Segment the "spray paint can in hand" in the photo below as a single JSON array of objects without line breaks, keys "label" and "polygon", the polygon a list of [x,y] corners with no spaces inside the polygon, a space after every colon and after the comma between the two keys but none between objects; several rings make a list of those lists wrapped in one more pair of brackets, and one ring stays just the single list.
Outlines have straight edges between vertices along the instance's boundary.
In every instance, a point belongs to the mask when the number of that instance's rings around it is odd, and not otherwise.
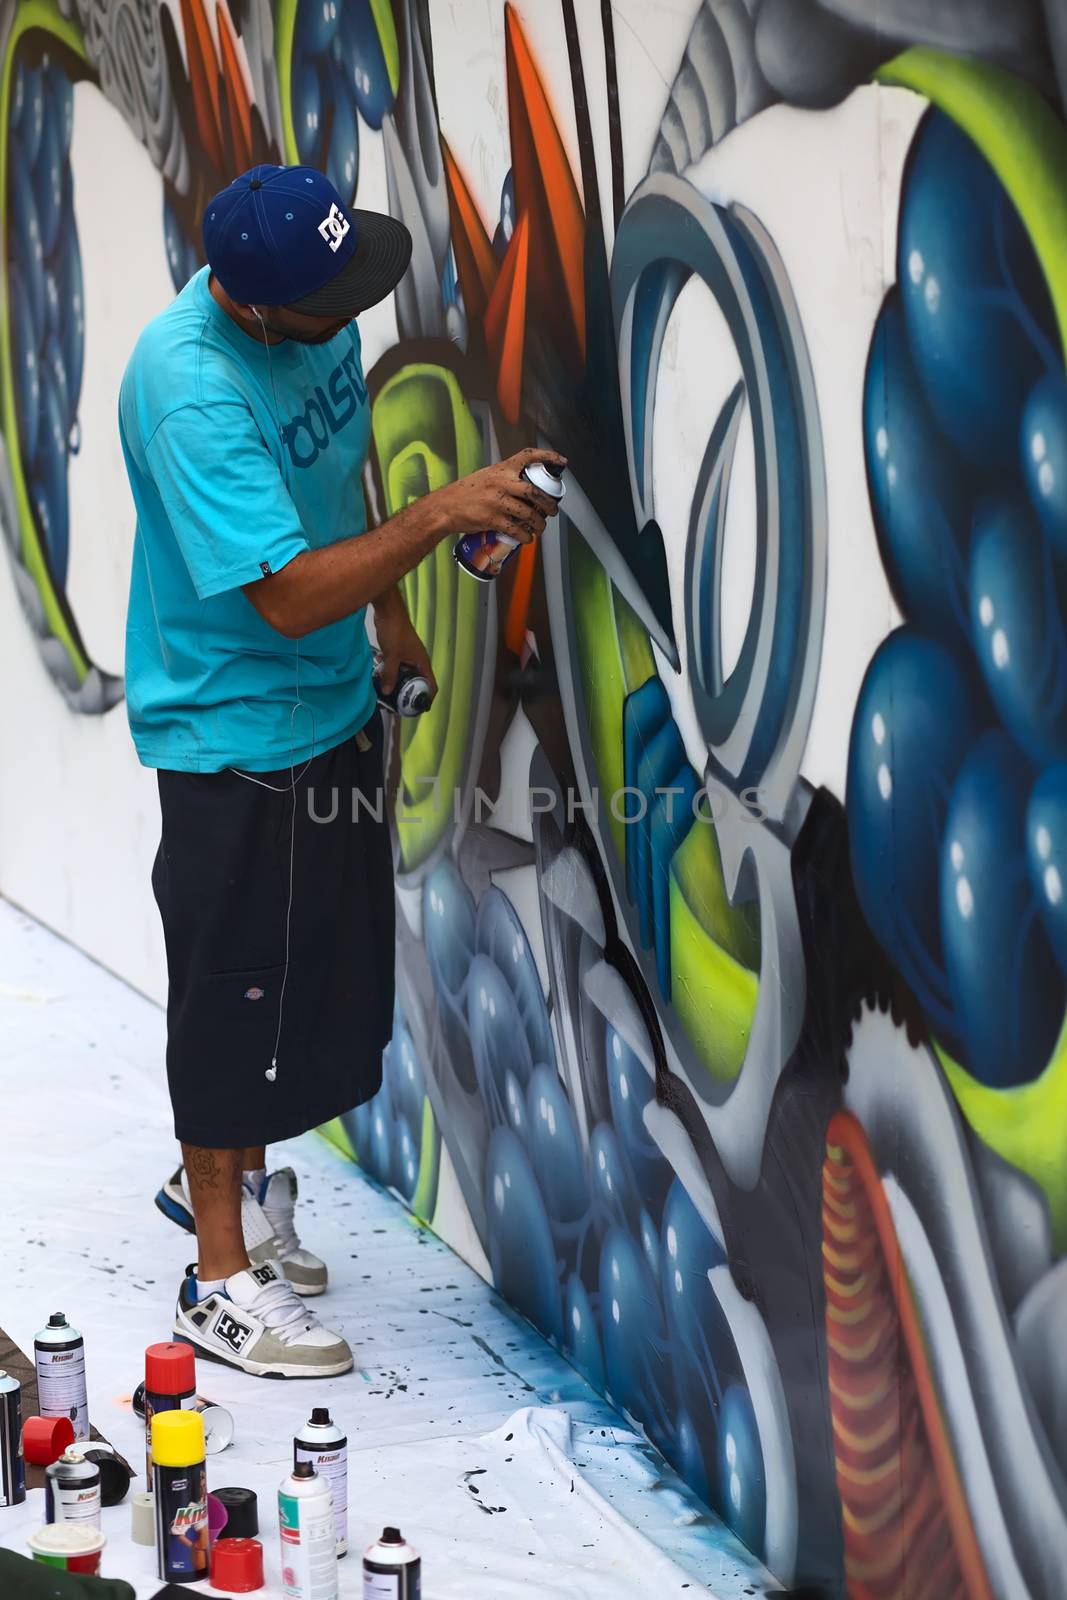
[{"label": "spray paint can in hand", "polygon": [[332,1498],[335,1522],[337,1556],[341,1559],[347,1552],[348,1513],[347,1502],[347,1437],[333,1421],[327,1408],[314,1408],[309,1420],[294,1439],[294,1465],[309,1461],[316,1473],[328,1482]]},{"label": "spray paint can in hand", "polygon": [[25,1501],[25,1473],[22,1446],[22,1425],[21,1386],[16,1378],[0,1369],[0,1508],[13,1506]]},{"label": "spray paint can in hand", "polygon": [[90,1434],[85,1368],[84,1341],[80,1333],[69,1325],[63,1313],[55,1313],[49,1319],[48,1325],[35,1336],[34,1349],[38,1388],[39,1414],[44,1417],[68,1417],[74,1428],[75,1440],[88,1439]]},{"label": "spray paint can in hand", "polygon": [[174,1410],[158,1413],[152,1419],[151,1432],[158,1568],[159,1578],[172,1584],[196,1582],[209,1576],[209,1534],[203,1420],[197,1412]]},{"label": "spray paint can in hand", "polygon": [[[504,565],[518,547],[519,541],[507,535],[494,532],[481,532],[462,535],[453,546],[453,557],[462,570],[479,581],[488,582],[496,579]],[[523,469],[521,476],[550,497],[558,501],[563,497],[565,490],[562,480],[563,469],[550,462],[535,462]]]},{"label": "spray paint can in hand", "polygon": [[287,1600],[338,1600],[338,1579],[335,1526],[332,1499],[327,1481],[315,1472],[310,1462],[302,1460],[282,1483],[278,1492],[282,1591]]},{"label": "spray paint can in hand", "polygon": [[378,706],[405,718],[419,716],[429,709],[432,703],[432,694],[429,682],[412,663],[400,662],[393,688],[387,694],[381,687],[381,676],[383,668],[383,658],[379,652],[375,652],[373,678]]},{"label": "spray paint can in hand", "polygon": [[99,1528],[101,1523],[101,1473],[98,1465],[85,1459],[72,1447],[46,1468],[46,1523],[80,1522]]},{"label": "spray paint can in hand", "polygon": [[421,1600],[421,1560],[414,1549],[404,1540],[399,1529],[387,1526],[378,1541],[365,1552],[363,1563],[363,1600]]}]

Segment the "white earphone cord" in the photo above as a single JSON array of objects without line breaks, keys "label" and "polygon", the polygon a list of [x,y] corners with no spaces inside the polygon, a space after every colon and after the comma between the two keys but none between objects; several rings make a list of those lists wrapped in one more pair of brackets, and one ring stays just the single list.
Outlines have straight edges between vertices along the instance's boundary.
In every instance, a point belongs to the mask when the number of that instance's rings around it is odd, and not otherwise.
[{"label": "white earphone cord", "polygon": [[[295,697],[290,716],[290,783],[288,787],[275,786],[236,768],[228,768],[238,777],[278,794],[290,793],[292,800],[288,896],[286,913],[284,966],[278,1006],[277,1027],[270,1065],[265,1071],[264,1077],[271,1083],[276,1082],[283,1021],[284,1003],[290,960],[291,918],[294,896],[296,785],[308,770],[315,755],[316,735],[314,710],[300,699],[300,645],[297,639],[295,651]],[[311,753],[298,775],[295,771],[295,752],[294,721],[297,711],[302,708],[311,716]],[[281,439],[282,431],[269,342],[263,320],[257,307],[251,306],[252,310],[262,328],[267,356],[276,426]]]}]

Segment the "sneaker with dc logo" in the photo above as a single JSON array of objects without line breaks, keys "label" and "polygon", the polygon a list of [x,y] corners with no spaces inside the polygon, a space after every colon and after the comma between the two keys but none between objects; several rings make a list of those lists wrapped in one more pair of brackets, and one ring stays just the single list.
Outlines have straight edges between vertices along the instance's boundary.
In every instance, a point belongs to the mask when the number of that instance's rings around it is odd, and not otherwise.
[{"label": "sneaker with dc logo", "polygon": [[212,1289],[201,1299],[195,1266],[188,1267],[178,1298],[174,1326],[174,1338],[191,1344],[200,1356],[227,1364],[255,1376],[284,1378],[331,1377],[345,1373],[353,1367],[352,1351],[342,1336],[322,1326],[274,1263],[267,1261],[230,1275],[221,1289]]},{"label": "sneaker with dc logo", "polygon": [[[242,1184],[241,1215],[245,1247],[254,1266],[269,1260],[277,1264],[298,1294],[316,1297],[325,1291],[329,1279],[326,1264],[304,1246],[295,1228],[294,1215],[298,1192],[296,1175],[290,1166],[266,1175],[255,1192],[247,1181]],[[155,1206],[167,1217],[188,1232],[195,1233],[195,1222],[184,1169],[181,1165],[163,1184],[155,1197]]]}]

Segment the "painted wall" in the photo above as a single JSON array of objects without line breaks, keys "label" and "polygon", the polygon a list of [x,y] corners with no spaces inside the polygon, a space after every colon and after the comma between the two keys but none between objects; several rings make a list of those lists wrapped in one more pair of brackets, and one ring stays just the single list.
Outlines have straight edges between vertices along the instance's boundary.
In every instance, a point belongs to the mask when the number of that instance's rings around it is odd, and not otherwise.
[{"label": "painted wall", "polygon": [[569,454],[567,514],[489,593],[463,579],[442,549],[406,585],[442,687],[433,712],[396,736],[399,1005],[382,1094],[329,1131],[458,1247],[632,1415],[778,1576],[858,1599],[1057,1600],[1067,1565],[1067,1379],[1061,1353],[1067,1235],[1064,857],[1067,846],[1067,399],[1062,358],[1067,276],[1064,0],[619,0],[433,0],[27,1],[1,8],[0,211],[4,226],[0,502],[11,581],[0,585],[6,763],[0,789],[0,888],[152,994],[162,995],[161,946],[147,879],[157,834],[152,780],[132,759],[121,703],[122,621],[132,525],[113,422],[118,377],[137,330],[199,263],[196,222],[205,197],[254,158],[318,161],[364,206],[392,208],[413,230],[413,270],[394,303],[361,319],[375,416],[367,492],[378,515],[535,437]]}]

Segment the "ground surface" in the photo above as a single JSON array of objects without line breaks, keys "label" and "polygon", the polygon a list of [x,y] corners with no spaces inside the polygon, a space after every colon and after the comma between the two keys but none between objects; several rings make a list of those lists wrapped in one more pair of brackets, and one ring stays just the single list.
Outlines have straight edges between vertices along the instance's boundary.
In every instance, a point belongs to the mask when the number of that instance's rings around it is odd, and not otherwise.
[{"label": "ground surface", "polygon": [[[289,1464],[292,1435],[314,1405],[328,1404],[350,1435],[350,1558],[341,1564],[341,1596],[360,1594],[359,1552],[387,1522],[397,1522],[424,1556],[424,1600],[556,1597],[562,1600],[617,1600],[711,1593],[723,1600],[774,1592],[726,1529],[711,1522],[641,1440],[528,1325],[513,1316],[480,1278],[320,1138],[312,1135],[273,1150],[273,1164],[291,1164],[301,1180],[301,1232],[332,1268],[331,1290],[315,1304],[325,1322],[341,1328],[356,1352],[356,1372],[324,1383],[266,1383],[206,1362],[199,1365],[200,1390],[235,1413],[235,1445],[208,1461],[209,1488],[239,1483],[257,1490],[268,1570],[266,1595],[279,1595],[275,1491]],[[0,1204],[5,1221],[0,1323],[26,1351],[51,1312],[62,1308],[85,1335],[91,1412],[96,1425],[143,1472],[143,1430],[128,1405],[149,1343],[170,1337],[173,1305],[192,1241],[152,1207],[152,1195],[176,1163],[163,1075],[164,1019],[160,1010],[8,904],[0,901],[0,1082],[8,1111],[0,1170]],[[133,1581],[140,1600],[156,1592],[152,1552],[129,1543],[129,1506],[104,1511],[108,1574]],[[36,1490],[23,1507],[0,1512],[0,1544],[23,1550],[26,1533],[43,1521],[43,1493]]]}]

